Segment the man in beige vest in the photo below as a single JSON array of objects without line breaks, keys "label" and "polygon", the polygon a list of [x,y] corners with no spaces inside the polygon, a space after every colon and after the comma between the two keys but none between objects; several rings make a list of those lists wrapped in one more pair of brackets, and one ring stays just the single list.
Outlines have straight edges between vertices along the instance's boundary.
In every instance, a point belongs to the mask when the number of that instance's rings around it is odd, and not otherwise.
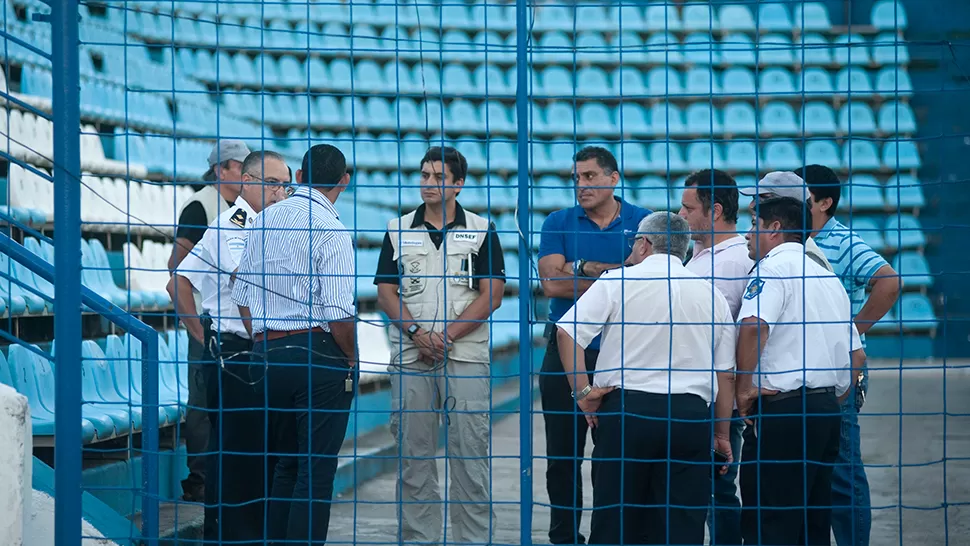
[{"label": "man in beige vest", "polygon": [[449,492],[453,540],[458,543],[490,544],[494,520],[489,491],[490,383],[489,315],[502,303],[505,282],[504,259],[494,225],[484,218],[463,209],[456,200],[464,184],[468,165],[464,157],[452,147],[430,147],[421,162],[421,196],[424,204],[410,214],[389,221],[375,279],[379,305],[390,319],[392,398],[391,429],[399,448],[399,481],[396,494],[400,524],[398,543],[440,544],[445,534],[435,455],[439,445],[439,420],[447,426],[446,456],[450,466],[451,488]]},{"label": "man in beige vest", "polygon": [[[172,273],[202,238],[208,226],[234,203],[241,193],[243,180],[242,163],[251,152],[244,142],[237,140],[221,140],[213,148],[208,157],[209,168],[203,176],[206,186],[195,193],[180,209],[173,251],[167,266]],[[189,335],[188,359],[189,363],[189,378],[188,409],[183,429],[188,457],[189,475],[182,483],[184,500],[201,503],[205,498],[206,460],[198,454],[207,451],[210,425],[205,411],[200,408],[207,408],[204,370],[201,364],[203,352],[201,344]],[[196,315],[201,312],[201,300],[196,296]]]}]

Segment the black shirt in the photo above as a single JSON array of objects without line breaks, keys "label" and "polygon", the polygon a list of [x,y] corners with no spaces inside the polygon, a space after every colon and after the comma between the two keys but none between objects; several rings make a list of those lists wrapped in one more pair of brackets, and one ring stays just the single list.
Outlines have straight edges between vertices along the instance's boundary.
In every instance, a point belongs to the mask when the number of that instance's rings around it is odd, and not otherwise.
[{"label": "black shirt", "polygon": [[[500,242],[494,223],[490,223],[485,237],[477,255],[474,266],[474,280],[485,278],[492,278],[505,281],[505,264]],[[393,249],[389,233],[385,233],[374,283],[400,285],[400,273],[398,261],[393,259]],[[456,203],[455,220],[446,225],[444,230],[440,230],[425,220],[425,205],[421,205],[416,209],[413,221],[410,227],[414,229],[423,226],[429,231],[429,237],[436,248],[440,248],[447,231],[457,226],[466,227],[466,218],[464,209]]]},{"label": "black shirt", "polygon": [[[199,202],[195,201],[186,206],[181,213],[179,217],[175,237],[187,239],[194,245],[200,241],[204,234],[209,224],[213,219],[208,219],[206,213],[204,206]],[[229,206],[233,206],[232,202],[226,201]]]}]

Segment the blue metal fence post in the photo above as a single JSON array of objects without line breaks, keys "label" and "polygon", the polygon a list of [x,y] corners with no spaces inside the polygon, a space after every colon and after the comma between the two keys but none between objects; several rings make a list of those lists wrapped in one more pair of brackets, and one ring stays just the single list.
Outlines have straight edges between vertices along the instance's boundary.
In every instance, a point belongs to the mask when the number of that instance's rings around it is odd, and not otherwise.
[{"label": "blue metal fence post", "polygon": [[529,119],[528,96],[529,88],[527,45],[529,38],[528,15],[528,0],[516,0],[517,63],[516,67],[517,83],[516,100],[518,171],[517,223],[520,234],[519,241],[519,336],[521,349],[519,353],[520,399],[520,545],[532,545],[532,500],[533,484],[532,461],[532,414],[533,390],[531,341],[532,337],[531,316],[531,252],[530,248],[531,214],[529,203]]},{"label": "blue metal fence post", "polygon": [[81,481],[81,373],[80,358],[81,336],[81,291],[80,166],[80,133],[78,13],[78,0],[62,0],[51,3],[53,88],[52,99],[54,179],[55,274],[54,291],[58,311],[54,317],[54,333],[57,344],[55,375],[56,380],[55,467],[55,542],[58,546],[80,546],[82,538]]}]

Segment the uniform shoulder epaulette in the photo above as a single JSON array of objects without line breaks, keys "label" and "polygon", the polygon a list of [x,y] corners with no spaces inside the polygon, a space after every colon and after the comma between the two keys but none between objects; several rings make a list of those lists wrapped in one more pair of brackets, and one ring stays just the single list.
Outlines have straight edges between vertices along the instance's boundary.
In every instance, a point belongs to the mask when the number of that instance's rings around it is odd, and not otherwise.
[{"label": "uniform shoulder epaulette", "polygon": [[243,208],[238,208],[232,215],[230,218],[230,222],[235,225],[241,228],[245,228],[247,217],[247,213]]}]

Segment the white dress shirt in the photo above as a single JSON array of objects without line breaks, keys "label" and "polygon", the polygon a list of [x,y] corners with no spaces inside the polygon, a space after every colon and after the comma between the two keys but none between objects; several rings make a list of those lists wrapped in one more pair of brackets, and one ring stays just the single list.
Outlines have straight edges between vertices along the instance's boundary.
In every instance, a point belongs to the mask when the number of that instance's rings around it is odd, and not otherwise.
[{"label": "white dress shirt", "polygon": [[693,256],[686,266],[687,269],[703,278],[712,280],[713,284],[725,298],[730,308],[732,316],[736,319],[741,306],[741,300],[748,283],[748,277],[755,263],[749,256],[745,238],[741,236],[736,236],[719,243],[710,248],[703,248],[699,242],[695,244]]},{"label": "white dress shirt", "polygon": [[240,262],[232,296],[235,303],[249,308],[254,334],[266,331],[292,331],[319,327],[329,332],[329,322],[355,316],[355,258],[352,239],[347,229],[340,221],[336,208],[322,193],[305,185],[299,187],[290,197],[269,207],[256,217]]},{"label": "white dress shirt", "polygon": [[602,275],[556,323],[584,348],[599,334],[603,334],[594,380],[596,387],[615,387],[659,394],[696,394],[709,403],[717,397],[716,371],[729,371],[735,367],[736,329],[727,302],[719,292],[714,291],[711,284],[685,268],[676,257],[668,255],[651,255],[639,264],[610,271]]},{"label": "white dress shirt", "polygon": [[811,388],[835,387],[840,396],[850,386],[851,350],[862,348],[857,329],[851,319],[851,304],[840,280],[808,257],[802,245],[797,243],[785,243],[773,249],[757,264],[744,295],[739,318],[757,317],[769,325],[768,337],[757,368],[756,386],[783,392],[793,391],[802,387]]},{"label": "white dress shirt", "polygon": [[233,206],[218,215],[205,232],[202,238],[178,266],[175,273],[186,278],[200,295],[202,310],[212,317],[212,328],[217,332],[234,334],[245,338],[249,336],[240,317],[238,306],[232,301],[231,275],[236,269],[246,244],[248,230],[257,214],[246,200],[241,196],[236,199]]}]

